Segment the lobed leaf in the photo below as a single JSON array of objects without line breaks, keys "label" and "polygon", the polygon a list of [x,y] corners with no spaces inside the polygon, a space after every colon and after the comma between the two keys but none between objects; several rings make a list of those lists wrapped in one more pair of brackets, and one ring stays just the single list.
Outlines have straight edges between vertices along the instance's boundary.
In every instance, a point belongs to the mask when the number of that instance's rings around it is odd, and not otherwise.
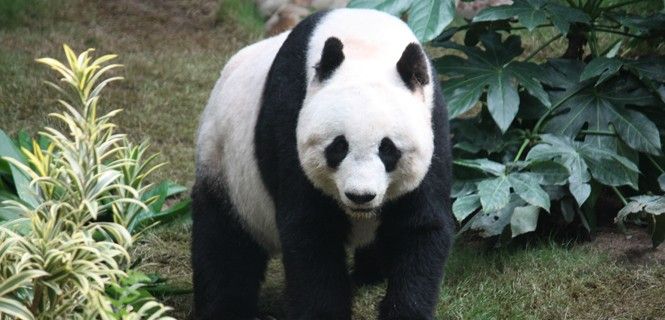
[{"label": "lobed leaf", "polygon": [[454,216],[456,217],[457,221],[461,222],[478,209],[479,209],[481,205],[480,200],[480,196],[477,194],[465,195],[467,196],[458,197],[453,204],[452,208]]},{"label": "lobed leaf", "polygon": [[553,1],[537,0],[515,0],[512,4],[492,7],[488,7],[477,14],[473,19],[474,22],[503,20],[517,18],[521,24],[531,31],[540,25],[545,24],[547,20],[551,20],[552,22],[562,33],[567,34],[572,23],[583,23],[588,24],[591,20],[589,16],[584,12],[576,8],[561,5]]},{"label": "lobed leaf", "polygon": [[538,218],[540,209],[535,206],[523,206],[521,207],[517,207],[515,208],[510,220],[511,229],[511,233],[513,238],[519,235],[530,232],[535,231],[537,227],[538,222]]},{"label": "lobed leaf", "polygon": [[451,43],[446,43],[441,46],[461,51],[468,57],[465,61],[458,57],[445,56],[434,61],[438,69],[451,78],[443,83],[443,92],[447,99],[450,117],[455,118],[466,112],[476,105],[482,94],[487,90],[487,107],[492,117],[502,132],[506,132],[515,118],[519,109],[520,100],[518,92],[519,84],[548,108],[551,104],[549,98],[539,81],[542,73],[540,67],[532,63],[513,61],[523,51],[519,36],[509,36],[503,41],[497,32],[481,34],[480,40],[484,48],[462,46]]},{"label": "lobed leaf", "polygon": [[484,180],[478,183],[478,193],[482,207],[485,212],[489,212],[503,209],[510,201],[510,184],[506,176],[502,176]]},{"label": "lobed leaf", "polygon": [[530,204],[544,209],[549,212],[550,208],[550,200],[549,195],[539,186],[539,178],[537,175],[530,173],[511,173],[508,177],[510,184],[516,193],[525,201]]}]

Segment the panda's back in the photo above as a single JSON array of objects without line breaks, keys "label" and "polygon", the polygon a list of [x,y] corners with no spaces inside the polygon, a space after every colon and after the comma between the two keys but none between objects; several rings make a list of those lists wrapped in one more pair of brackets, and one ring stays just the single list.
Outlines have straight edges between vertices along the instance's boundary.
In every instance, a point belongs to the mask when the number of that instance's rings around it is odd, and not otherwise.
[{"label": "panda's back", "polygon": [[237,53],[227,62],[212,92],[201,119],[197,140],[197,178],[213,179],[224,188],[245,226],[265,248],[271,251],[279,251],[279,241],[275,224],[274,205],[261,179],[254,153],[254,132],[261,103],[261,90],[264,86],[272,61],[289,33],[285,33],[260,41],[243,49]]}]

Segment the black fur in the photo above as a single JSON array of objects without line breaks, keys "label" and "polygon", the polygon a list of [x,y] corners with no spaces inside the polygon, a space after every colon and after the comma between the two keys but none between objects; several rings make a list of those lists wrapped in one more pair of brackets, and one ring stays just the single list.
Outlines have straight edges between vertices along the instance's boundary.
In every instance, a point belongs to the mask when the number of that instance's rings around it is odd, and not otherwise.
[{"label": "black fur", "polygon": [[337,168],[341,163],[348,153],[348,148],[349,146],[347,141],[343,135],[339,135],[331,143],[331,144],[326,147],[324,152],[326,160],[328,166],[332,168]]},{"label": "black fur", "polygon": [[425,85],[429,83],[429,77],[427,71],[427,58],[420,47],[417,43],[410,43],[405,49],[400,59],[397,63],[397,69],[400,76],[410,90],[414,91],[417,88]]},{"label": "black fur", "polygon": [[432,117],[435,150],[429,171],[419,187],[396,201],[386,204],[381,212],[382,222],[375,241],[386,268],[385,275],[388,281],[388,290],[380,306],[380,319],[432,319],[443,275],[443,267],[446,261],[451,247],[454,222],[451,215],[450,188],[452,180],[451,155],[447,113],[438,81],[434,78],[434,107]]},{"label": "black fur", "polygon": [[355,250],[354,257],[354,262],[352,274],[352,278],[355,285],[359,287],[381,283],[385,278],[385,271],[382,262],[384,260],[381,256],[376,242],[374,242],[369,245]]},{"label": "black fur", "polygon": [[[305,19],[289,35],[274,60],[265,85],[255,136],[255,150],[262,178],[274,202],[285,270],[288,319],[316,319],[347,320],[351,318],[351,281],[346,262],[345,244],[351,224],[336,202],[316,189],[306,177],[299,163],[295,132],[299,114],[306,92],[306,52],[313,29],[327,12],[322,12]],[[375,282],[385,277],[388,281],[388,291],[380,306],[380,319],[432,319],[443,273],[443,267],[451,244],[450,191],[451,175],[448,130],[445,107],[435,79],[435,93],[432,119],[435,138],[435,150],[430,170],[419,187],[394,202],[387,203],[381,211],[381,222],[375,242],[369,247],[358,250],[353,275],[358,284]],[[194,207],[193,254],[196,319],[251,319],[256,313],[256,295],[265,270],[266,254],[242,228],[236,219],[237,215],[224,190],[205,179],[198,179],[193,192]],[[425,83],[409,53],[399,74],[404,78],[404,70],[416,71],[408,79],[415,79],[421,86]]]},{"label": "black fur", "polygon": [[401,157],[401,152],[395,145],[393,141],[389,138],[384,138],[381,142],[379,148],[379,156],[381,160],[384,164],[386,172],[392,172],[396,167],[398,162]]},{"label": "black fur", "polygon": [[195,319],[200,320],[237,319],[254,319],[257,311],[257,302],[260,285],[264,277],[268,256],[264,249],[260,247],[242,227],[237,219],[238,214],[228,198],[226,191],[215,181],[199,177],[192,191],[193,209],[193,226],[192,257],[194,293],[194,305]]},{"label": "black fur", "polygon": [[256,126],[256,153],[262,177],[276,205],[276,216],[282,249],[282,258],[285,269],[288,319],[323,319],[338,320],[351,319],[351,287],[346,265],[345,240],[349,231],[349,222],[334,201],[313,187],[300,167],[297,152],[295,131],[299,113],[306,93],[306,52],[313,29],[325,13],[319,13],[304,20],[292,31],[279,51],[269,72],[263,95],[262,106]]},{"label": "black fur", "polygon": [[330,78],[336,69],[341,65],[345,58],[343,51],[343,44],[338,38],[332,37],[326,40],[322,53],[320,62],[316,65],[316,74],[319,81],[322,82]]}]

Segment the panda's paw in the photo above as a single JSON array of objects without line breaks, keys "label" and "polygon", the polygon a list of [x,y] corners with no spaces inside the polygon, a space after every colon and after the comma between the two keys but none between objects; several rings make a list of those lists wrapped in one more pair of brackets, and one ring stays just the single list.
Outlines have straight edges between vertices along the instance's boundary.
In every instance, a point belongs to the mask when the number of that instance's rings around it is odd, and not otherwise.
[{"label": "panda's paw", "polygon": [[261,316],[254,319],[255,320],[278,320],[274,317],[269,315],[263,315]]}]

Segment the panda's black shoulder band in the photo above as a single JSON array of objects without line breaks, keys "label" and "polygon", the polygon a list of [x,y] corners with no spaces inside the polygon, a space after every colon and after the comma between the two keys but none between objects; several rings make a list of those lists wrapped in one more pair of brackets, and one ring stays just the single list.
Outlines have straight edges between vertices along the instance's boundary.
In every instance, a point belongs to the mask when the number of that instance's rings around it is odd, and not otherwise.
[{"label": "panda's black shoulder band", "polygon": [[337,68],[341,65],[345,58],[343,51],[343,44],[337,37],[331,37],[326,40],[321,56],[321,61],[315,66],[316,72],[316,76],[320,82],[329,79]]}]

